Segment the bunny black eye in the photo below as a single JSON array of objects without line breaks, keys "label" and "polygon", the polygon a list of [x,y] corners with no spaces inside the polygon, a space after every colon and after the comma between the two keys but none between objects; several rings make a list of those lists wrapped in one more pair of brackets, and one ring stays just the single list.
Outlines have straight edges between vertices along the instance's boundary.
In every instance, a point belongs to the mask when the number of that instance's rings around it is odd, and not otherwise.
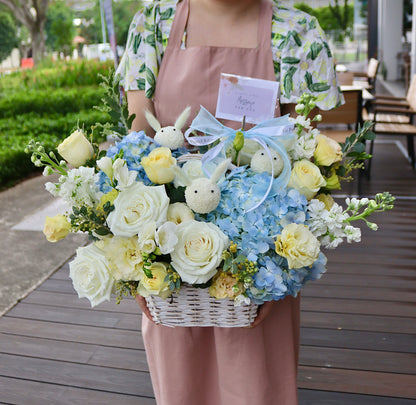
[{"label": "bunny black eye", "polygon": [[277,159],[277,157],[274,157],[275,162]]},{"label": "bunny black eye", "polygon": [[176,131],[176,128],[173,128],[173,131]]},{"label": "bunny black eye", "polygon": [[197,191],[196,189],[194,192],[195,194],[199,192]]},{"label": "bunny black eye", "polygon": [[161,129],[161,132],[164,132],[164,129]]},{"label": "bunny black eye", "polygon": [[211,193],[214,193],[216,191],[213,189],[211,189]]},{"label": "bunny black eye", "polygon": [[265,153],[261,152],[261,156],[264,156],[264,154]]}]

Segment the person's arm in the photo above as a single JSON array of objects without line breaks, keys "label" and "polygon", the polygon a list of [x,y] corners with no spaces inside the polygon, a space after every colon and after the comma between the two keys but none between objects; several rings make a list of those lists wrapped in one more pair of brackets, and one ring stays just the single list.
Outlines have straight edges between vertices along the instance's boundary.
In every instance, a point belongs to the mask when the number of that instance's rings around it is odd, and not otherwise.
[{"label": "person's arm", "polygon": [[145,90],[132,90],[127,92],[127,98],[129,114],[137,114],[132,124],[131,131],[137,131],[144,130],[148,136],[153,136],[154,132],[148,123],[145,117],[144,113],[146,110],[154,114],[154,106],[153,101],[145,96]]}]

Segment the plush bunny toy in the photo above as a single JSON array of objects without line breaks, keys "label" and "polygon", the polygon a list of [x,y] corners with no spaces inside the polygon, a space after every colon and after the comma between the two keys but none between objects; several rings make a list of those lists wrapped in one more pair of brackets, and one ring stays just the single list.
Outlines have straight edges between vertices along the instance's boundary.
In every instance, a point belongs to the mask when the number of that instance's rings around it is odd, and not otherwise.
[{"label": "plush bunny toy", "polygon": [[181,130],[189,116],[191,109],[190,107],[186,107],[182,113],[180,114],[175,123],[174,126],[167,126],[162,128],[159,122],[155,116],[148,111],[145,111],[145,117],[149,124],[156,132],[154,139],[157,143],[172,150],[180,148],[184,145],[184,138],[183,134]]},{"label": "plush bunny toy", "polygon": [[266,172],[272,175],[272,164],[273,166],[273,173],[274,177],[278,177],[281,173],[283,169],[284,165],[283,160],[280,155],[273,149],[268,148],[271,156],[271,162],[267,152],[262,148],[257,150],[253,156],[251,160],[250,167],[251,165],[252,170],[258,173]]},{"label": "plush bunny toy", "polygon": [[223,173],[225,172],[231,161],[229,158],[217,166],[210,179],[203,177],[195,179],[185,188],[185,197],[187,205],[196,213],[204,214],[213,211],[218,205],[220,201],[221,195],[220,189],[217,182]]}]

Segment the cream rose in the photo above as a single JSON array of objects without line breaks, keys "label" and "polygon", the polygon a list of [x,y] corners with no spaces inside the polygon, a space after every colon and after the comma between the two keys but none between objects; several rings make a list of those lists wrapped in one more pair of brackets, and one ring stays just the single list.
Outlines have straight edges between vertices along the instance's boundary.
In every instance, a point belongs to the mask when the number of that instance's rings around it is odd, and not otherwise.
[{"label": "cream rose", "polygon": [[275,249],[278,254],[287,259],[289,268],[299,268],[312,265],[317,260],[320,250],[320,244],[316,237],[311,232],[306,225],[293,223],[286,226],[283,230],[281,234],[277,236],[275,243]]},{"label": "cream rose", "polygon": [[115,209],[110,213],[107,219],[108,224],[112,233],[117,236],[123,236],[130,237],[140,233],[143,226],[147,223],[153,221],[159,226],[166,221],[167,211],[169,203],[169,199],[166,194],[164,186],[146,186],[140,182],[136,182],[131,186],[120,192],[114,202]]},{"label": "cream rose", "polygon": [[76,130],[60,144],[58,145],[57,149],[59,154],[70,164],[75,167],[81,166],[89,159],[93,157],[94,151],[92,146],[85,136],[83,130]]},{"label": "cream rose", "polygon": [[305,159],[301,160],[302,161],[295,162],[288,185],[288,186],[296,189],[302,194],[309,200],[318,192],[320,188],[326,186],[326,182],[321,174],[319,169],[316,165],[309,161]]},{"label": "cream rose", "polygon": [[72,280],[74,288],[78,294],[79,298],[87,298],[93,307],[105,301],[109,301],[114,284],[114,280],[111,274],[108,261],[101,250],[94,244],[84,247],[77,248],[77,256],[69,265],[70,271],[69,275]]},{"label": "cream rose", "polygon": [[189,220],[179,224],[176,229],[176,233],[178,240],[174,250],[171,254],[172,265],[179,274],[184,282],[191,284],[198,284],[205,283],[217,273],[217,269],[222,260],[221,256],[224,250],[228,247],[229,243],[228,237],[222,232],[220,228],[211,223],[200,222],[193,220]]},{"label": "cream rose", "polygon": [[136,237],[125,237],[115,236],[111,238],[106,238],[101,242],[96,243],[103,252],[108,261],[111,273],[114,279],[127,281],[132,280],[140,280],[143,274],[142,268],[143,264],[143,260],[141,255],[141,251]]},{"label": "cream rose", "polygon": [[170,296],[172,292],[169,288],[169,284],[166,280],[167,272],[168,265],[164,263],[158,262],[153,262],[150,268],[151,273],[152,271],[153,278],[145,277],[144,275],[138,286],[137,291],[138,294],[144,297],[151,295],[156,295],[164,299]]},{"label": "cream rose", "polygon": [[183,203],[178,202],[173,204],[169,205],[167,213],[167,220],[172,222],[178,225],[179,224],[185,221],[189,220],[194,219],[194,214],[192,210],[184,203]]},{"label": "cream rose", "polygon": [[322,166],[329,166],[336,162],[341,161],[342,157],[342,150],[340,144],[334,140],[324,135],[319,134],[317,138],[317,145],[314,154],[314,159],[316,164]]},{"label": "cream rose", "polygon": [[47,216],[44,225],[43,232],[49,242],[56,242],[66,237],[70,231],[71,225],[67,219],[64,215],[57,215],[53,217]]},{"label": "cream rose", "polygon": [[141,163],[148,177],[153,183],[158,184],[165,184],[170,182],[175,178],[176,159],[172,157],[171,150],[166,147],[159,147],[151,151],[148,156],[141,159]]}]

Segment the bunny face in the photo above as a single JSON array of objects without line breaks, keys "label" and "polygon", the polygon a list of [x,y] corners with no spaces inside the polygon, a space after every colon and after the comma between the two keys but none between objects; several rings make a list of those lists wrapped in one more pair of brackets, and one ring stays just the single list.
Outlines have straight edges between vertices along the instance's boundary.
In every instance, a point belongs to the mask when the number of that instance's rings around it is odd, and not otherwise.
[{"label": "bunny face", "polygon": [[195,212],[202,214],[208,213],[214,210],[218,205],[220,201],[221,193],[218,185],[207,178],[199,178],[194,180],[185,190],[185,197],[187,205]]},{"label": "bunny face", "polygon": [[178,128],[174,126],[168,126],[163,128],[162,128],[157,131],[154,138],[156,142],[162,146],[167,147],[172,150],[177,149],[184,146],[184,137],[182,131]]},{"label": "bunny face", "polygon": [[273,163],[271,163],[269,156],[265,150],[261,148],[252,156],[250,167],[251,165],[252,170],[258,173],[266,172],[272,175],[272,165],[273,164],[273,170],[274,177],[278,177],[281,173],[283,169],[284,165],[283,160],[280,155],[273,149],[269,149]]}]

